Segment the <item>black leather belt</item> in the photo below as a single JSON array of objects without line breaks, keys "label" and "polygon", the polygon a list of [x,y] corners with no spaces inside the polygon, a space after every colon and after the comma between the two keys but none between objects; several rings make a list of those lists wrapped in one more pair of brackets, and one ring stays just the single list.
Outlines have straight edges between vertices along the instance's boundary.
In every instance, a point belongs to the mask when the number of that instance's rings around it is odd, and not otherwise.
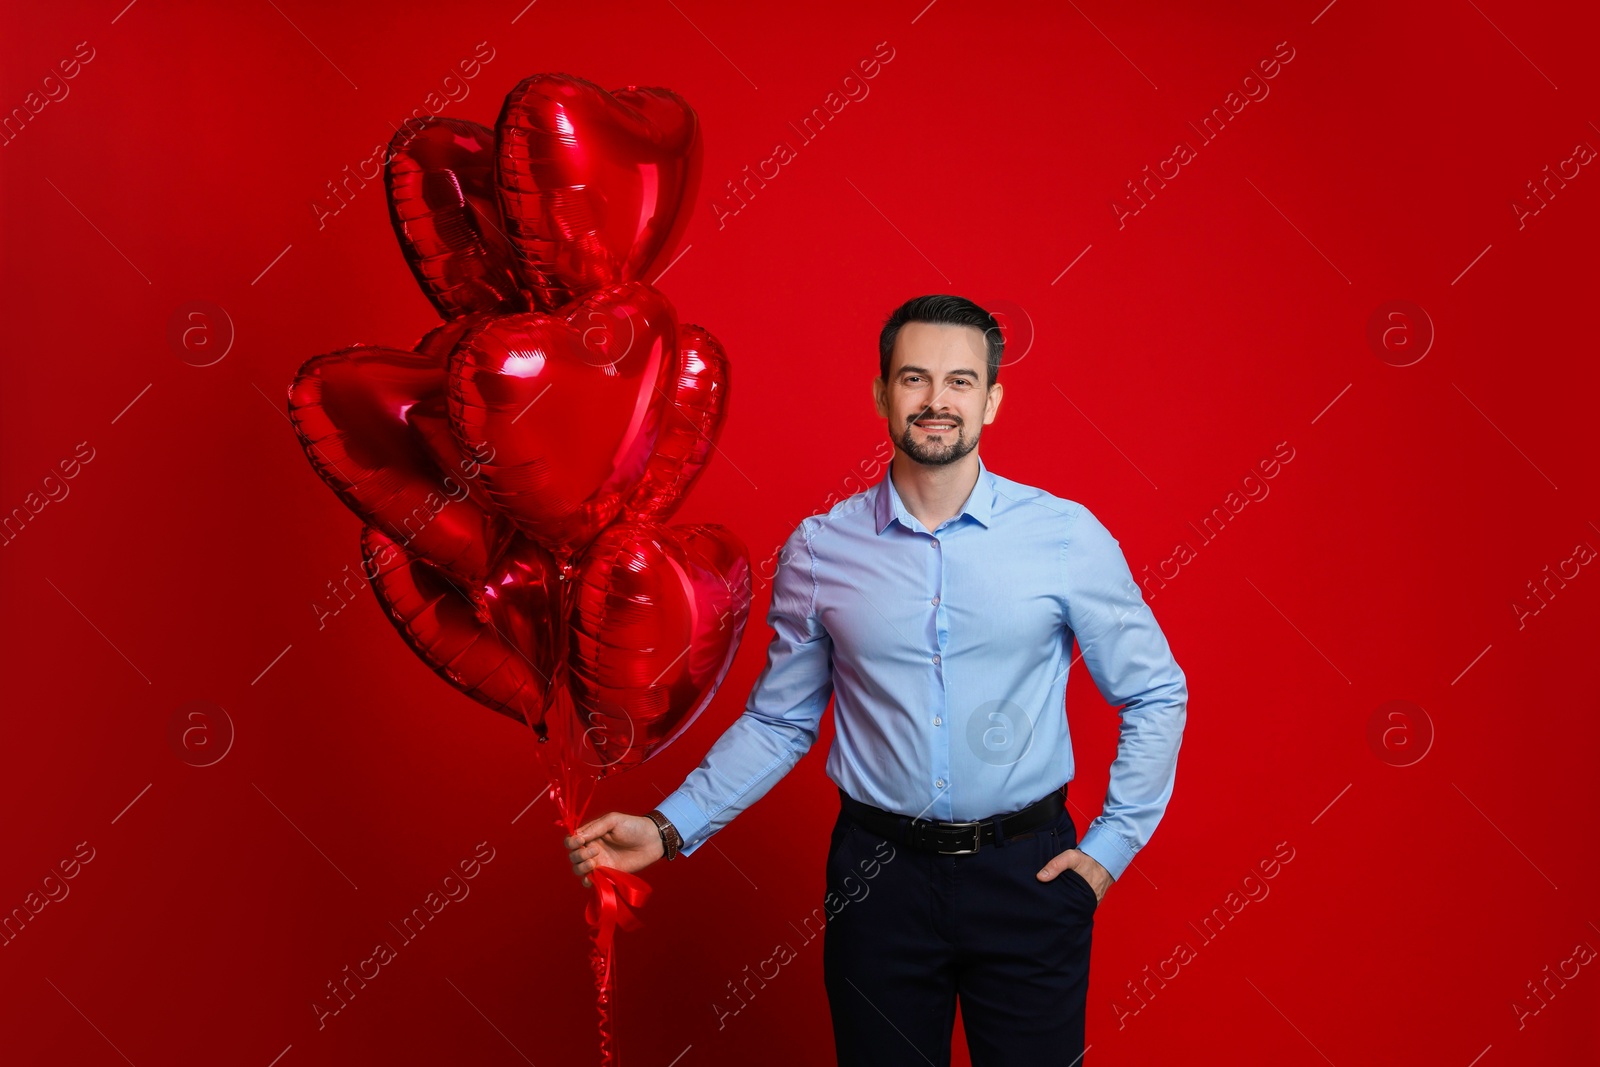
[{"label": "black leather belt", "polygon": [[841,806],[845,815],[872,832],[914,849],[945,854],[968,854],[977,852],[983,845],[995,845],[997,829],[1006,840],[1050,824],[1064,808],[1068,785],[1064,784],[1056,790],[1019,811],[967,822],[952,822],[918,819],[888,811],[856,800],[840,789]]}]

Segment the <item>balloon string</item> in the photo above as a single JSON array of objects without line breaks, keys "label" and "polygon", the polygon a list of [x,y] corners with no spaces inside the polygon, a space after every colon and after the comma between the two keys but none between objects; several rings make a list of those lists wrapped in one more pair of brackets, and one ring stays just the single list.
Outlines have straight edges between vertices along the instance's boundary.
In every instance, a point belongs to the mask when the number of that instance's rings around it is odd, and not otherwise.
[{"label": "balloon string", "polygon": [[637,929],[643,924],[633,910],[646,903],[651,891],[650,886],[637,876],[608,867],[599,867],[589,874],[598,892],[585,910],[595,944],[591,952],[591,966],[595,975],[601,1060],[602,1067],[613,1067],[618,1062],[612,1008],[616,1000],[615,978],[613,967],[615,952],[615,929]]},{"label": "balloon string", "polygon": [[[588,874],[596,893],[585,906],[585,917],[593,943],[590,953],[590,964],[596,987],[596,1007],[601,1067],[617,1067],[620,1061],[616,1041],[613,1007],[616,1001],[615,954],[616,929],[635,930],[644,924],[635,911],[643,906],[651,894],[651,886],[636,875],[610,867],[597,867]],[[558,809],[557,826],[574,835],[596,792],[598,781],[577,775],[566,760],[547,758],[544,743],[537,743],[535,752],[549,777],[547,789]],[[558,714],[557,728],[565,720]],[[565,695],[558,691],[557,700]]]},{"label": "balloon string", "polygon": [[614,1031],[614,1022],[611,1012],[611,995],[614,990],[614,980],[612,976],[609,954],[602,953],[596,945],[591,950],[590,964],[596,980],[600,1059],[601,1067],[616,1067],[618,1060]]}]

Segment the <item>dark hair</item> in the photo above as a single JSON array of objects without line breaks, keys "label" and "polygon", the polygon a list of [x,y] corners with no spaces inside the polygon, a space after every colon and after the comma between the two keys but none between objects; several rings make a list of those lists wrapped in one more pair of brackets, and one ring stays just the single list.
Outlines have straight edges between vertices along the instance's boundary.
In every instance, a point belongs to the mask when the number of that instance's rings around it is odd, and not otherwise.
[{"label": "dark hair", "polygon": [[880,377],[887,383],[893,350],[901,327],[909,322],[970,326],[982,331],[986,344],[988,368],[988,385],[992,385],[997,379],[1001,364],[1005,340],[998,322],[988,311],[966,298],[950,295],[935,294],[922,296],[909,300],[893,311],[884,323],[880,335]]}]

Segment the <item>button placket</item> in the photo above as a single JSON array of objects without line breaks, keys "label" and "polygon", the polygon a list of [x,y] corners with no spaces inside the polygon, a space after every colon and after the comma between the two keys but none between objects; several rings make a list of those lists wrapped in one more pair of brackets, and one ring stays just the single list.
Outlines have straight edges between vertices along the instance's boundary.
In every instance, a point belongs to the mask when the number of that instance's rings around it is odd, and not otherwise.
[{"label": "button placket", "polygon": [[[942,553],[930,559],[929,573],[933,587],[929,598],[933,619],[934,648],[929,657],[934,683],[931,689],[934,698],[931,718],[937,734],[931,741],[933,784],[937,793],[928,817],[949,819],[950,802],[947,792],[951,766],[949,732],[937,728],[942,726],[944,712],[948,710],[948,683],[942,668],[942,650],[945,645],[944,614],[941,610],[945,557]],[[936,551],[942,548],[942,542],[935,536],[928,542]]]}]

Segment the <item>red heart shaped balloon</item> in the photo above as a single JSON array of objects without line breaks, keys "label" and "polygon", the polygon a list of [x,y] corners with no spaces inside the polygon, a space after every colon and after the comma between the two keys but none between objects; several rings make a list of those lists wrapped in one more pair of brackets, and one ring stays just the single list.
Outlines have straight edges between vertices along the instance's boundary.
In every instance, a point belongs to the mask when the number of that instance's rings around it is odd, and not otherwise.
[{"label": "red heart shaped balloon", "polygon": [[431,355],[371,346],[358,346],[314,357],[302,366],[289,391],[288,412],[311,465],[353,512],[405,548],[409,555],[433,562],[470,586],[480,584],[513,531],[507,523],[472,501],[461,479],[448,477],[417,427],[443,408],[446,377],[441,360]]},{"label": "red heart shaped balloon", "polygon": [[481,463],[493,458],[492,453],[470,454],[462,447],[449,420],[447,398],[447,366],[456,344],[467,331],[492,317],[486,313],[472,313],[446,322],[428,332],[413,346],[414,350],[435,360],[439,368],[439,390],[428,395],[407,411],[407,420],[420,436],[446,476],[446,485],[454,493],[461,484],[475,503],[488,514],[498,514],[481,476]]},{"label": "red heart shaped balloon", "polygon": [[620,522],[607,528],[582,555],[569,608],[569,689],[579,723],[585,728],[583,751],[593,752],[596,764],[588,769],[598,777],[626,769],[651,758],[683,733],[712,699],[729,667],[747,620],[751,593],[751,575],[746,547],[722,526]]},{"label": "red heart shaped balloon", "polygon": [[482,479],[498,511],[566,562],[618,515],[629,494],[643,478],[661,434],[669,399],[664,389],[676,350],[676,314],[662,295],[644,283],[632,282],[602,289],[556,313],[534,312],[494,318],[468,332],[457,345],[449,367],[449,416],[460,443],[469,454],[484,457]]},{"label": "red heart shaped balloon", "polygon": [[508,94],[496,125],[499,201],[518,268],[539,307],[552,309],[597,286],[650,277],[680,239],[700,177],[702,148],[697,115],[681,97],[668,89],[629,87],[610,93],[581,78],[556,72],[527,77]]},{"label": "red heart shaped balloon", "polygon": [[551,698],[563,682],[565,646],[559,569],[554,559],[536,543],[517,537],[481,588],[471,591],[428,562],[407,558],[394,542],[373,527],[365,527],[361,538],[364,563],[376,596],[387,616],[413,651],[438,674],[471,698],[543,733]]},{"label": "red heart shaped balloon", "polygon": [[731,385],[729,361],[719,342],[704,328],[686,323],[678,329],[678,342],[666,392],[670,401],[662,434],[648,463],[645,476],[630,494],[621,515],[628,521],[665,521],[674,513],[712,453],[728,403]]},{"label": "red heart shaped balloon", "polygon": [[385,169],[385,184],[391,222],[406,260],[421,288],[443,317],[449,319],[474,312],[509,313],[528,309],[501,218],[496,190],[494,132],[479,124],[454,118],[428,117],[408,121],[391,139]]}]

